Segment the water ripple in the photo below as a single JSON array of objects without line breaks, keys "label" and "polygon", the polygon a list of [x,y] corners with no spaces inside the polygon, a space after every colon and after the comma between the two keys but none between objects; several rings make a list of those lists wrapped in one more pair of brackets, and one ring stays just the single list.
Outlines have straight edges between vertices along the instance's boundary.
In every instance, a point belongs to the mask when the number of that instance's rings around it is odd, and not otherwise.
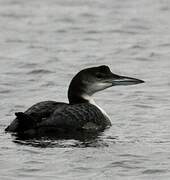
[{"label": "water ripple", "polygon": [[46,74],[55,73],[53,71],[44,69],[38,69],[30,71],[26,74],[36,74],[34,75],[39,74]]},{"label": "water ripple", "polygon": [[144,174],[157,174],[169,172],[165,169],[149,169],[142,172]]}]

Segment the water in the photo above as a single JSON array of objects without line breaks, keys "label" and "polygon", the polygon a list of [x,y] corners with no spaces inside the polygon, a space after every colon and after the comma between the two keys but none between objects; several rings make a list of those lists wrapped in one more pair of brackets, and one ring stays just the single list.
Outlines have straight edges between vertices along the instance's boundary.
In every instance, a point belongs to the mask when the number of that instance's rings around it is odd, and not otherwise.
[{"label": "water", "polygon": [[[21,179],[26,180],[35,180],[39,179],[46,180],[58,179],[71,180],[91,180],[97,179],[106,180],[110,179],[123,180],[168,180],[170,176],[170,123],[169,119],[170,111],[170,70],[170,2],[166,0],[125,0],[109,0],[105,1],[99,0],[28,0],[0,0],[0,100],[0,106],[1,110],[0,119],[0,180],[7,180]],[[102,64],[106,64],[110,66],[113,72],[142,79],[147,82],[136,86],[114,87],[95,95],[96,102],[105,109],[111,118],[113,126],[95,139],[79,141],[74,139],[66,140],[50,140],[46,139],[25,141],[18,140],[9,134],[4,133],[4,128],[13,120],[15,111],[23,111],[33,104],[45,100],[67,101],[67,88],[71,79],[76,72],[83,68]]]}]

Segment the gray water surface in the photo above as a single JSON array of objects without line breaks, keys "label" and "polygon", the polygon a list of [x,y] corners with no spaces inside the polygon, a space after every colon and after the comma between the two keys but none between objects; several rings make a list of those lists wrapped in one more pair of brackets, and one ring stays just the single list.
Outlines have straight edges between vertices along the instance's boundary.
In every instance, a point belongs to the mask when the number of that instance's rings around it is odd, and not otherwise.
[{"label": "gray water surface", "polygon": [[[1,110],[0,117],[0,180],[35,180],[39,179],[46,180],[60,179],[65,180],[111,180],[170,180],[170,68],[170,1],[166,0],[105,0],[28,0],[0,0],[0,106]],[[46,139],[25,141],[18,140],[13,136],[4,132],[4,128],[14,119],[14,112],[25,110],[33,104],[45,100],[67,101],[67,89],[71,78],[81,69],[102,64],[109,65],[113,72],[142,79],[147,83],[134,86],[113,87],[95,95],[96,102],[105,109],[112,121],[112,127],[95,139],[81,141],[73,139],[67,140],[50,140]]]}]

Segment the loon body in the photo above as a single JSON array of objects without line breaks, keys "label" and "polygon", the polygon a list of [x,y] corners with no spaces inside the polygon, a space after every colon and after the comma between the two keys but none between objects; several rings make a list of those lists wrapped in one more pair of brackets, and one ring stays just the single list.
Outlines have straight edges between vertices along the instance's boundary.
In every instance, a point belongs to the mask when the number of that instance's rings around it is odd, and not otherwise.
[{"label": "loon body", "polygon": [[113,86],[120,85],[130,85],[137,84],[145,82],[138,79],[122,76],[116,75],[111,72],[108,66],[102,65],[103,66],[94,67],[81,70],[81,71],[74,76],[69,86],[68,95],[69,103],[58,102],[52,101],[45,101],[38,103],[34,105],[24,112],[15,113],[16,117],[13,121],[5,130],[10,132],[14,132],[24,134],[33,134],[46,135],[49,133],[57,133],[55,134],[64,133],[69,133],[87,131],[99,131],[103,130],[111,125],[110,119],[104,110],[103,110],[97,105],[92,97],[93,94],[97,92]]}]

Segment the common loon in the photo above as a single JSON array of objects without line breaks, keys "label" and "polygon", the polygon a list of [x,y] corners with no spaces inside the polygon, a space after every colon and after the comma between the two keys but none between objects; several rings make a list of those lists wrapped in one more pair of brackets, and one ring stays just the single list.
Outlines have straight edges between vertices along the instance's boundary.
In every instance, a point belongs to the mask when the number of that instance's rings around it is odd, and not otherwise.
[{"label": "common loon", "polygon": [[108,66],[104,65],[101,66],[88,68],[82,70],[74,76],[69,86],[68,95],[69,103],[58,102],[52,101],[46,101],[40,102],[32,106],[24,112],[19,112],[15,113],[16,117],[13,121],[5,130],[9,132],[14,132],[24,134],[34,134],[46,135],[51,132],[60,133],[68,133],[86,131],[101,131],[112,125],[107,114],[97,105],[92,97],[93,94],[97,92],[113,86],[122,85],[130,85],[142,83],[145,81],[134,78],[113,74],[110,70]]}]

